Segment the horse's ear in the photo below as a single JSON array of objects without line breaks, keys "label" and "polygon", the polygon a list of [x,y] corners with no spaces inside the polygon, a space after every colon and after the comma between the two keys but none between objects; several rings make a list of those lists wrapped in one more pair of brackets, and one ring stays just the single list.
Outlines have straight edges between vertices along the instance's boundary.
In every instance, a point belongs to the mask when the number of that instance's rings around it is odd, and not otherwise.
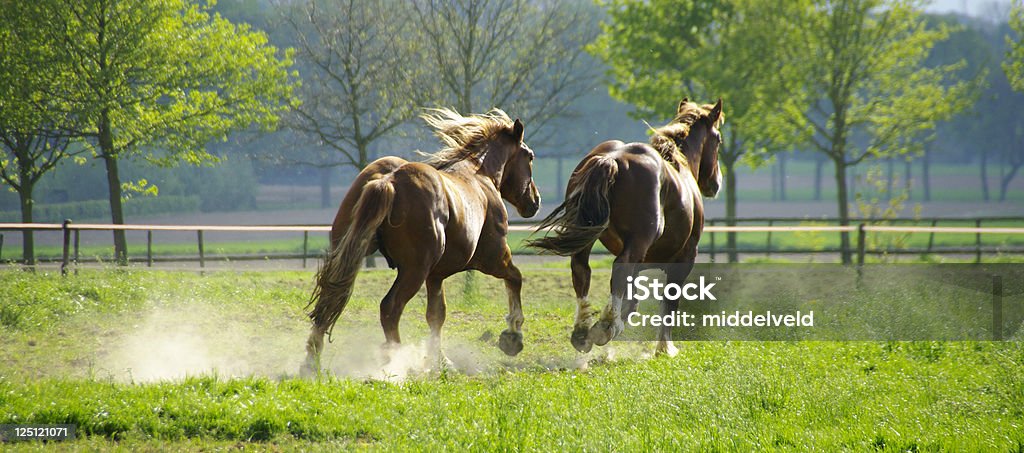
[{"label": "horse's ear", "polygon": [[708,115],[709,120],[713,126],[718,123],[721,118],[723,103],[720,97],[717,102],[711,111]]},{"label": "horse's ear", "polygon": [[682,112],[684,105],[689,102],[688,97],[684,97],[679,103],[677,109],[677,114],[681,112]]},{"label": "horse's ear", "polygon": [[522,122],[518,118],[514,121],[512,133],[517,142],[522,142],[524,137],[524,126]]}]

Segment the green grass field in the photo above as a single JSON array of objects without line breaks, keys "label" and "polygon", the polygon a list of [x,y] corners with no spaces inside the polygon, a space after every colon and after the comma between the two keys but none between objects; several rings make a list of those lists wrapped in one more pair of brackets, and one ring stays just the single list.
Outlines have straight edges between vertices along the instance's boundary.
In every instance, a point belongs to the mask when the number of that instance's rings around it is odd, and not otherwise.
[{"label": "green grass field", "polygon": [[[365,271],[324,355],[325,375],[317,379],[295,378],[307,329],[302,310],[311,286],[311,272],[210,273],[85,270],[73,278],[8,269],[0,273],[0,423],[77,423],[80,439],[59,446],[81,450],[223,450],[227,449],[316,450],[360,449],[389,450],[635,450],[748,451],[752,450],[1019,451],[1024,448],[1024,351],[1019,342],[680,342],[680,356],[651,358],[649,344],[617,343],[581,356],[567,342],[574,304],[566,270],[538,268],[525,270],[524,298],[526,350],[516,358],[506,358],[494,345],[506,311],[503,283],[481,275],[452,277],[447,284],[449,306],[444,347],[457,369],[419,374],[380,366],[378,348],[383,339],[377,319],[377,303],[393,276],[390,271]],[[422,292],[409,304],[402,322],[405,355],[415,358],[427,333]],[[594,293],[602,294],[607,284],[607,270],[595,270]],[[18,443],[4,449],[45,449],[41,443]]]}]

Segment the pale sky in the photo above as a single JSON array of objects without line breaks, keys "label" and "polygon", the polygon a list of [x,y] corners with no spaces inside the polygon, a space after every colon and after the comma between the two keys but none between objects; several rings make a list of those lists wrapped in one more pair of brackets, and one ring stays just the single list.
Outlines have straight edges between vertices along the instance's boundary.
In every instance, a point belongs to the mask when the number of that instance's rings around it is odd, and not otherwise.
[{"label": "pale sky", "polygon": [[1008,10],[1009,0],[933,0],[931,5],[925,8],[926,10],[939,13],[944,12],[957,12],[993,20],[1005,20],[1005,15]]}]

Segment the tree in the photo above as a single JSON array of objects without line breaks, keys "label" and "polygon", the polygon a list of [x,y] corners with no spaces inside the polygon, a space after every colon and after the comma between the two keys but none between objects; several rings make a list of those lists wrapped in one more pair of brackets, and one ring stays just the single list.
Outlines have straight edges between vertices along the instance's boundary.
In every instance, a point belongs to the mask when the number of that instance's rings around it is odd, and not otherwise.
[{"label": "tree", "polygon": [[394,15],[381,12],[402,10],[403,4],[389,0],[307,0],[301,3],[279,5],[280,14],[297,53],[297,60],[303,74],[302,101],[287,119],[287,126],[308,138],[313,146],[304,152],[279,153],[279,158],[286,163],[310,166],[319,169],[323,179],[332,167],[347,166],[360,170],[371,161],[370,147],[376,141],[393,133],[415,115],[429,93],[424,82],[425,62],[416,40]]},{"label": "tree", "polygon": [[[47,19],[56,23],[48,37],[56,59],[69,65],[69,90],[65,101],[80,107],[86,126],[75,132],[89,141],[93,154],[105,164],[113,224],[124,224],[122,183],[118,171],[118,160],[140,156],[160,165],[211,163],[221,159],[205,151],[204,145],[214,139],[225,139],[230,132],[256,125],[268,129],[275,125],[278,113],[290,102],[293,83],[289,81],[290,52],[279,58],[277,49],[267,44],[267,36],[244,25],[236,26],[189,0],[62,0],[47,11]],[[124,264],[127,248],[124,231],[114,231],[115,259]]]},{"label": "tree", "polygon": [[[924,135],[934,128],[935,122],[947,119],[969,104],[967,82],[956,82],[953,74],[960,65],[926,67],[922,64],[934,45],[948,36],[949,27],[928,28],[922,18],[916,2],[895,0],[816,0],[806,3],[801,14],[793,19],[802,33],[788,45],[786,63],[797,70],[790,73],[799,76],[810,101],[810,108],[794,112],[793,121],[807,126],[811,135],[808,141],[813,149],[828,156],[834,163],[837,188],[837,208],[841,225],[850,225],[847,170],[867,160],[919,151]],[[849,234],[845,232],[841,234],[842,262],[851,263]]]},{"label": "tree", "polygon": [[[1010,27],[1016,35],[1016,41],[1009,34],[1006,39],[1009,48],[1006,59],[1003,64],[1005,74],[1013,90],[1024,93],[1024,2],[1017,0],[1011,10],[1009,23]],[[1016,123],[1003,134],[1008,140],[1005,149],[1005,162],[1009,168],[1002,176],[1001,183],[1000,200],[1005,201],[1010,183],[1024,163],[1024,124],[1021,124],[1019,112],[1015,112],[1010,116]]]},{"label": "tree", "polygon": [[[668,118],[675,113],[676,102],[685,95],[693,99],[711,100],[721,97],[725,100],[726,125],[722,130],[724,140],[718,154],[725,174],[726,218],[729,225],[736,225],[736,165],[742,160],[755,167],[761,164],[769,153],[795,142],[796,134],[791,124],[779,121],[780,116],[775,112],[797,109],[800,99],[788,95],[787,79],[779,76],[789,70],[777,54],[790,32],[786,25],[789,5],[761,0],[731,0],[726,2],[693,0],[658,1],[614,0],[605,4],[609,19],[603,26],[603,32],[589,49],[607,64],[613,82],[610,88],[612,95],[635,106],[634,115],[639,118],[647,117]],[[736,234],[728,233],[729,261],[736,261]]]},{"label": "tree", "polygon": [[[41,178],[56,167],[62,160],[75,154],[69,151],[69,138],[62,132],[74,118],[71,113],[53,99],[53,95],[60,90],[67,67],[53,58],[53,49],[41,40],[37,31],[49,26],[41,12],[39,2],[4,2],[0,6],[0,146],[3,152],[0,162],[0,178],[19,194],[22,223],[33,223],[34,189]],[[32,230],[23,230],[22,254],[25,264],[35,265],[34,236]]]},{"label": "tree", "polygon": [[544,141],[558,132],[543,127],[553,119],[571,114],[573,102],[597,85],[599,69],[587,57],[584,47],[592,38],[596,29],[595,11],[580,3],[573,5],[569,2],[517,0],[427,0],[412,3],[412,26],[406,26],[405,31],[419,30],[434,78],[438,81],[440,91],[434,102],[454,104],[455,109],[463,113],[499,107],[515,114],[527,124],[527,139]]},{"label": "tree", "polygon": [[1017,36],[1015,41],[1011,36],[1006,36],[1007,43],[1010,48],[1007,53],[1007,58],[1003,65],[1004,70],[1014,89],[1020,91],[1024,91],[1024,1],[1016,0],[1011,10],[1009,23],[1011,28]]}]

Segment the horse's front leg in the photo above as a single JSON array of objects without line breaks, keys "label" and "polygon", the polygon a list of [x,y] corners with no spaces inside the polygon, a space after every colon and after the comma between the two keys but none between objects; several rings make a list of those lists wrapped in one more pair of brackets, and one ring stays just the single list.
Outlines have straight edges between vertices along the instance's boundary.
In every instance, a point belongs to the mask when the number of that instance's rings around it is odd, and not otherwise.
[{"label": "horse's front leg", "polygon": [[506,317],[507,329],[500,334],[498,346],[506,354],[513,357],[523,350],[523,335],[521,330],[524,319],[521,302],[522,275],[518,269],[509,260],[508,265],[508,275],[504,278],[508,295],[508,313]]},{"label": "horse's front leg", "polygon": [[524,319],[521,302],[522,274],[512,261],[511,249],[505,243],[502,258],[496,262],[478,267],[481,272],[505,280],[508,297],[508,314],[505,318],[507,325],[507,329],[503,331],[499,337],[498,346],[507,355],[514,356],[523,350],[523,335],[521,330]]},{"label": "horse's front leg", "polygon": [[[678,259],[674,265],[669,267],[669,271],[667,277],[667,281],[682,285],[692,270],[695,262],[697,251],[696,247],[688,247],[683,253],[682,257]],[[655,355],[666,355],[673,358],[678,353],[678,349],[672,344],[672,331],[673,327],[663,325],[659,330],[657,342],[655,350]],[[680,303],[678,298],[673,300],[666,299],[661,303],[662,315],[670,315],[677,311]]]}]

